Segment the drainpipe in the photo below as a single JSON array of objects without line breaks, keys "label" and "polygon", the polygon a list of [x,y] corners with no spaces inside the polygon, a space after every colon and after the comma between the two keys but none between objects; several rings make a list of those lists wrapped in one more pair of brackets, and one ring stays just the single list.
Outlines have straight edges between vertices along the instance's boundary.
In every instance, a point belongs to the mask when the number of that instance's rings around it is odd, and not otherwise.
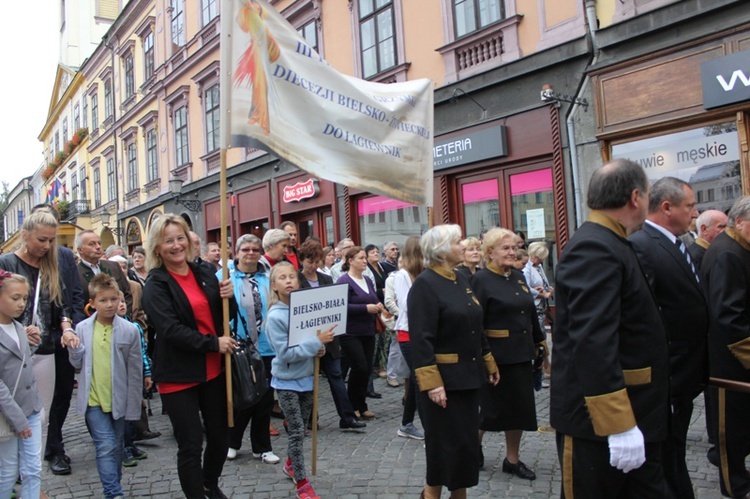
[{"label": "drainpipe", "polygon": [[[577,145],[575,137],[575,129],[574,118],[580,106],[577,101],[582,98],[590,83],[590,78],[587,73],[574,100],[576,101],[571,108],[566,119],[566,125],[571,165],[571,170],[574,194],[575,208],[576,228],[580,227],[583,222],[583,194],[581,188]],[[597,23],[595,5],[595,0],[585,0],[586,18],[588,26],[588,30],[592,46],[593,57],[588,66],[595,65],[599,57],[599,52],[596,39]]]},{"label": "drainpipe", "polygon": [[[117,118],[116,107],[117,109],[117,98],[115,94],[115,50],[114,46],[111,42],[111,37],[105,36],[105,46],[110,50],[111,58],[111,78],[110,82],[111,88],[110,96],[111,100],[112,120],[111,128],[112,126],[114,152],[115,184],[116,211],[115,216],[115,226],[116,230],[114,233],[117,245],[121,245],[120,222],[118,217],[120,205],[120,189],[118,177],[118,157],[117,134],[116,126]],[[127,176],[124,172],[123,177],[123,182],[127,182]],[[125,187],[122,192],[126,192]],[[104,104],[106,108],[106,102]]]}]

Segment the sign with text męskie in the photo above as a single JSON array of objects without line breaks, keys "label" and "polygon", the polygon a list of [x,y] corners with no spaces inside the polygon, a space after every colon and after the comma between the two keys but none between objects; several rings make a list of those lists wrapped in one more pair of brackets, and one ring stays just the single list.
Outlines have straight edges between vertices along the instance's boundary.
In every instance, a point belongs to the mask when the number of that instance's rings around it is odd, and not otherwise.
[{"label": "sign with text m\u0119skie", "polygon": [[727,105],[750,100],[750,50],[739,52],[701,63],[701,75],[703,95],[703,107],[707,110]]}]

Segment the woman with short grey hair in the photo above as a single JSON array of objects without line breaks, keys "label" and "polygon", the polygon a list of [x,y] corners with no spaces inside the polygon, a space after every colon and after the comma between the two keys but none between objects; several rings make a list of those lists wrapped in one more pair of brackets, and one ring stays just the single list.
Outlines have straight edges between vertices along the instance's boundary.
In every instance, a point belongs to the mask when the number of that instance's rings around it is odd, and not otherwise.
[{"label": "woman with short grey hair", "polygon": [[290,235],[281,229],[270,229],[263,237],[262,243],[264,254],[260,259],[260,263],[265,266],[270,270],[277,262],[284,261],[291,239]]},{"label": "woman with short grey hair", "polygon": [[477,485],[479,474],[479,448],[477,444],[477,435],[479,428],[479,389],[486,379],[495,384],[499,382],[498,370],[483,331],[483,311],[469,284],[468,277],[453,270],[463,259],[463,249],[460,243],[461,231],[458,225],[440,225],[432,228],[423,235],[420,241],[426,269],[414,280],[407,299],[407,312],[413,364],[419,392],[420,416],[424,427],[427,468],[426,485],[421,497],[431,499],[439,498],[444,485],[450,490],[452,499],[466,498],[466,488]]}]

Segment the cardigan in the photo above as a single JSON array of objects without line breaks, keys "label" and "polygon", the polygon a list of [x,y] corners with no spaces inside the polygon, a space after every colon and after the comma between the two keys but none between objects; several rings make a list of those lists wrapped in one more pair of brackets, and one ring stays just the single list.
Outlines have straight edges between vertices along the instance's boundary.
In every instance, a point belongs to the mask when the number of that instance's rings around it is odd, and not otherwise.
[{"label": "cardigan", "polygon": [[376,332],[375,325],[375,315],[367,312],[367,304],[373,304],[377,305],[379,302],[374,286],[370,280],[366,278],[364,279],[368,287],[369,293],[367,293],[350,277],[347,272],[338,279],[337,284],[349,284],[348,296],[347,319],[347,324],[346,335],[357,336],[374,336]]},{"label": "cardigan", "polygon": [[312,337],[293,347],[289,348],[289,306],[281,302],[277,302],[270,308],[265,329],[276,355],[272,361],[271,373],[275,378],[283,380],[295,380],[312,376],[314,371],[314,361],[316,354],[323,345],[317,337]]},{"label": "cardigan", "polygon": [[[42,410],[43,404],[37,389],[31,359],[33,348],[29,345],[25,329],[19,322],[14,320],[13,324],[19,339],[19,345],[0,329],[0,411],[8,420],[11,426],[16,433],[23,431],[29,427],[27,417],[34,413]],[[17,379],[19,379],[15,397],[11,397]],[[19,369],[21,369],[20,380],[18,377]],[[23,359],[25,351],[25,361]]]}]

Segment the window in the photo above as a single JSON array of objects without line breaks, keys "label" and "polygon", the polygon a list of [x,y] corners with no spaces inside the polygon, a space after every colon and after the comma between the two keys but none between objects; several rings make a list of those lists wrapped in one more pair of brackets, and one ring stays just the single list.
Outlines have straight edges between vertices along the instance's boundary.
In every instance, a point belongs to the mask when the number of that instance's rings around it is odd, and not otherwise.
[{"label": "window", "polygon": [[[612,145],[612,159],[628,158],[643,166],[652,183],[665,176],[676,177],[688,183],[696,194],[696,207],[700,213],[709,209],[713,209],[725,212],[731,208],[737,196],[741,196],[740,141],[735,121],[705,126],[660,136]],[[716,154],[703,155],[701,151],[705,152],[706,143],[715,150]],[[724,187],[727,193],[732,192],[735,196],[728,197],[715,195]]]},{"label": "window", "polygon": [[497,178],[468,183],[461,185],[461,192],[463,205],[465,233],[467,237],[479,237],[481,233],[494,227],[500,226],[499,197],[499,186]]},{"label": "window", "polygon": [[54,153],[56,154],[60,151],[59,132],[60,131],[56,131],[54,135]]},{"label": "window", "polygon": [[97,208],[101,206],[101,185],[100,172],[99,167],[93,170],[94,194],[94,207]]},{"label": "window", "polygon": [[108,202],[112,201],[117,199],[116,190],[116,177],[115,173],[114,160],[111,158],[107,160],[107,182],[108,198]]},{"label": "window", "polygon": [[361,43],[361,53],[363,77],[368,78],[396,65],[395,27],[394,18],[393,0],[359,0],[360,33]]},{"label": "window", "polygon": [[64,117],[62,127],[63,144],[67,143],[68,139],[68,119]]},{"label": "window", "polygon": [[85,95],[82,99],[82,123],[82,127],[84,128],[88,128],[88,101]]},{"label": "window", "polygon": [[156,130],[152,128],[146,133],[147,167],[147,181],[151,182],[159,178],[157,154],[157,135]]},{"label": "window", "polygon": [[94,130],[98,129],[99,122],[98,119],[98,97],[96,93],[91,96],[91,112],[92,126]]},{"label": "window", "polygon": [[306,41],[307,45],[317,52],[318,52],[317,25],[316,21],[314,20],[301,27],[298,32],[302,38]]},{"label": "window", "polygon": [[173,0],[171,8],[172,8],[171,29],[172,49],[174,51],[186,44],[185,21],[185,4],[184,0]]},{"label": "window", "polygon": [[105,120],[106,120],[112,117],[113,110],[112,93],[112,89],[111,80],[109,80],[104,83],[104,90]]},{"label": "window", "polygon": [[187,123],[187,107],[182,107],[175,111],[174,119],[175,133],[176,159],[176,166],[181,166],[187,164],[189,161],[189,143]]},{"label": "window", "polygon": [[85,166],[81,166],[79,171],[80,191],[80,199],[87,200],[86,175]]},{"label": "window", "polygon": [[74,171],[71,175],[72,195],[72,200],[77,200],[79,199],[78,194],[78,188],[77,175]]},{"label": "window", "polygon": [[219,148],[220,128],[219,89],[219,85],[217,84],[206,90],[205,107],[206,146],[207,152],[213,152]]},{"label": "window", "polygon": [[133,96],[135,89],[134,71],[133,54],[129,53],[124,60],[125,89],[125,98],[127,99]]},{"label": "window", "polygon": [[454,17],[456,37],[460,37],[480,29],[504,18],[504,8],[502,0],[453,0]]},{"label": "window", "polygon": [[135,142],[130,142],[127,147],[128,178],[128,192],[134,191],[139,188],[138,183],[138,175],[137,154],[137,150]]},{"label": "window", "polygon": [[210,21],[217,17],[217,13],[216,0],[202,0],[202,25],[205,26],[210,23]]},{"label": "window", "polygon": [[386,241],[394,241],[401,245],[409,236],[419,236],[427,227],[421,225],[420,220],[427,220],[426,213],[426,208],[395,200],[382,196],[373,196],[357,200],[357,207],[359,222],[359,240],[371,244],[375,244],[381,247]]},{"label": "window", "polygon": [[73,131],[76,132],[81,127],[80,124],[80,108],[78,103],[77,102],[74,106],[74,110],[73,115],[74,115],[73,124]]},{"label": "window", "polygon": [[153,32],[149,32],[143,39],[144,65],[144,75],[145,81],[149,81],[152,77],[154,73],[154,37]]}]

